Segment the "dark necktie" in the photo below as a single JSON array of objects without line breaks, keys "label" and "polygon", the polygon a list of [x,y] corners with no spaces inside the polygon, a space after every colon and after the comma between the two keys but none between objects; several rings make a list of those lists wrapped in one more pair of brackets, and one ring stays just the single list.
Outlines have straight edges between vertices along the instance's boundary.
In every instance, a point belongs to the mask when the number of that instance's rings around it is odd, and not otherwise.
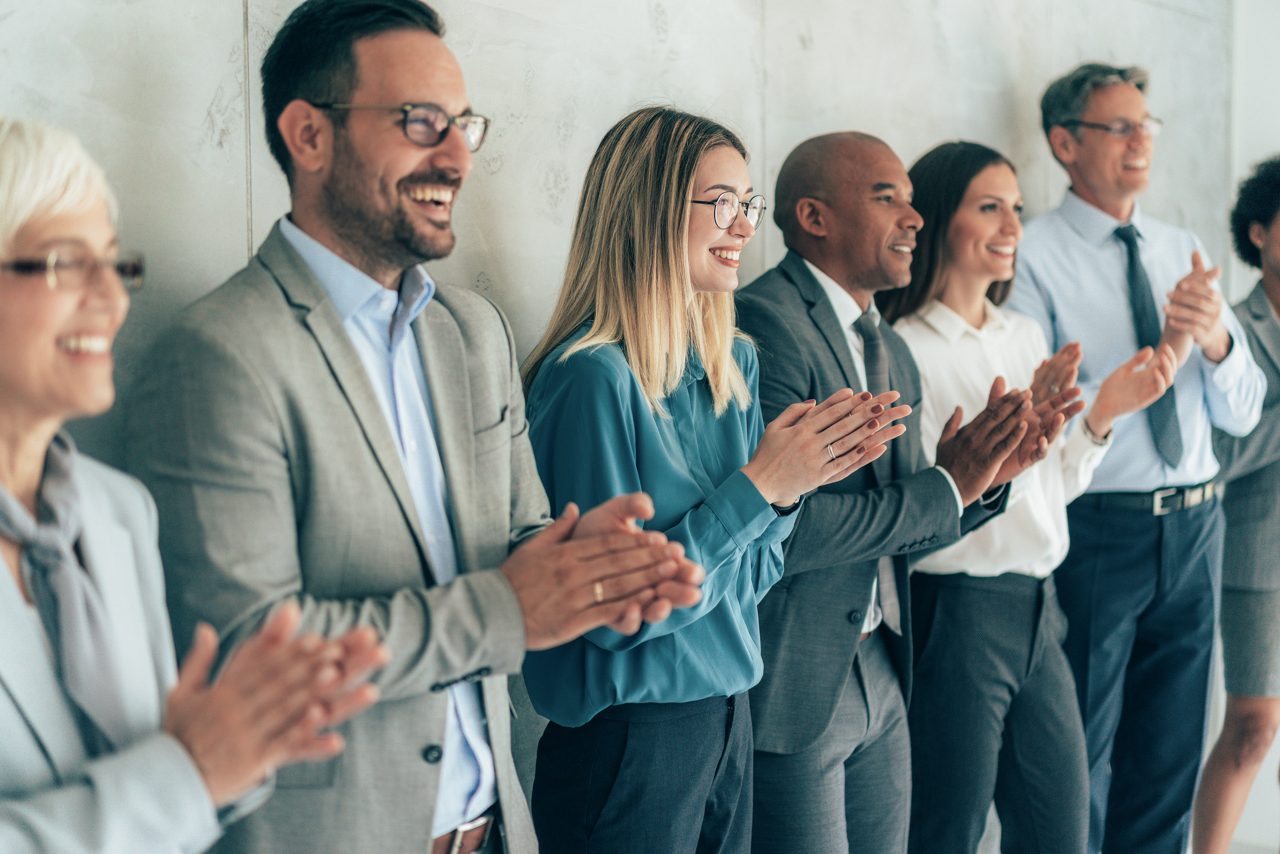
[{"label": "dark necktie", "polygon": [[[1161,337],[1161,327],[1148,277],[1140,257],[1136,229],[1131,223],[1116,228],[1115,235],[1127,248],[1127,276],[1130,302],[1139,346],[1157,348]],[[1176,396],[1171,386],[1163,395],[1145,410],[1157,452],[1170,467],[1177,467],[1183,455],[1183,446],[1176,408]]]},{"label": "dark necktie", "polygon": [[875,396],[889,390],[889,366],[883,338],[879,329],[878,319],[865,311],[853,324],[863,343],[863,357],[866,376],[867,391]]},{"label": "dark necktie", "polygon": [[74,549],[81,535],[80,500],[72,474],[74,450],[69,440],[59,434],[48,451],[39,495],[40,519],[32,518],[23,505],[7,491],[0,488],[0,535],[18,544],[22,550],[22,573],[55,654],[59,680],[73,706],[89,756],[101,755],[126,742],[130,733],[123,691],[122,668],[107,610],[93,578],[81,566]]}]

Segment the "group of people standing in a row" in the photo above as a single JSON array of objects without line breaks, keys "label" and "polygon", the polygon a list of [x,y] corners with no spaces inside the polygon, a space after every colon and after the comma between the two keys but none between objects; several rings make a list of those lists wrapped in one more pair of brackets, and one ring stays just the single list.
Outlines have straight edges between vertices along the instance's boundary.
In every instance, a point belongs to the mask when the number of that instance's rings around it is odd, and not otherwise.
[{"label": "group of people standing in a row", "polygon": [[[34,122],[0,121],[0,563],[0,850],[17,851],[451,852],[974,852],[994,800],[1005,852],[1183,852],[1188,840],[1204,735],[1225,539],[1230,577],[1221,597],[1229,699],[1227,726],[1199,787],[1194,850],[1224,852],[1280,710],[1279,585],[1266,557],[1277,546],[1280,368],[1280,160],[1265,162],[1243,186],[1231,220],[1237,250],[1263,280],[1232,314],[1195,236],[1138,210],[1160,122],[1147,112],[1143,70],[1086,63],[1050,84],[1041,102],[1044,132],[1071,185],[1061,206],[1023,228],[1016,170],[1000,153],[971,141],[940,144],[907,169],[883,141],[853,131],[809,138],[786,157],[771,200],[753,186],[743,141],[713,120],[661,107],[638,109],[608,130],[586,173],[563,286],[547,329],[520,371],[504,316],[482,296],[434,282],[422,265],[453,250],[452,207],[490,122],[474,112],[438,15],[418,0],[306,0],[276,34],[261,68],[268,143],[289,180],[292,205],[242,272],[184,311],[155,344],[127,410],[127,467],[147,486],[79,455],[61,425],[113,403],[111,347],[144,264],[116,246],[114,199],[100,170],[72,137]],[[546,727],[538,747],[531,811],[516,775],[507,676],[519,672]],[[777,266],[740,291],[738,259],[770,210],[789,251]]]}]

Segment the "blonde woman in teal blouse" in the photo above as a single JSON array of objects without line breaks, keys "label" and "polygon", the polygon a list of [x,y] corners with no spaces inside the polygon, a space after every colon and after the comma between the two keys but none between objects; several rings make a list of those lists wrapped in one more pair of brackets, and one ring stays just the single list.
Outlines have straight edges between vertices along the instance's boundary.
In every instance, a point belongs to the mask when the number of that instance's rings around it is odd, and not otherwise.
[{"label": "blonde woman in teal blouse", "polygon": [[908,412],[891,392],[877,399],[845,389],[823,402],[799,401],[765,428],[756,400],[757,362],[753,345],[735,329],[732,298],[742,249],[754,234],[766,204],[750,185],[744,146],[732,132],[707,119],[666,108],[645,108],[625,117],[604,136],[585,178],[565,281],[548,330],[525,365],[531,438],[541,476],[554,506],[574,501],[586,507],[617,494],[644,490],[654,498],[655,514],[646,527],[664,531],[706,570],[702,602],[626,637],[603,628],[565,646],[528,656],[524,672],[533,704],[551,721],[540,743],[533,799],[535,822],[543,852],[739,852],[750,848],[751,730],[745,692],[762,677],[756,604],[782,574],[782,542],[791,531],[794,511],[805,492],[848,475],[877,456],[903,428],[891,423]]}]

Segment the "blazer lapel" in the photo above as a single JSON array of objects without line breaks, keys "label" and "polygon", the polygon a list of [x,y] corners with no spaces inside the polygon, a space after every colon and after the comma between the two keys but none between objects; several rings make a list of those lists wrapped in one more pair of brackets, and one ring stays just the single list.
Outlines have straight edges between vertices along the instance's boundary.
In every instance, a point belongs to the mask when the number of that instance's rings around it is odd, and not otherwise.
[{"label": "blazer lapel", "polygon": [[318,344],[334,378],[357,419],[366,440],[399,505],[404,520],[411,532],[428,576],[430,572],[425,541],[394,440],[363,365],[338,316],[322,287],[314,281],[309,270],[280,233],[277,224],[260,248],[258,259],[273,275],[292,304],[304,312],[304,322]]},{"label": "blazer lapel", "polygon": [[458,557],[458,572],[477,564],[472,548],[473,538],[464,524],[475,514],[469,512],[474,482],[474,431],[466,350],[458,324],[438,291],[412,325],[423,363],[434,417],[433,429],[443,462],[450,506],[461,510],[450,514]]},{"label": "blazer lapel", "polygon": [[1276,368],[1276,372],[1280,374],[1280,326],[1277,322],[1261,283],[1258,283],[1247,299],[1248,309],[1253,330],[1267,356]]},{"label": "blazer lapel", "polygon": [[122,689],[127,700],[125,710],[129,732],[140,735],[149,731],[162,719],[161,700],[157,692],[156,674],[158,669],[152,657],[145,630],[147,623],[142,607],[142,595],[138,586],[132,541],[127,530],[94,508],[86,508],[80,548],[83,563],[100,593],[110,621],[115,656],[121,664]]},{"label": "blazer lapel", "polygon": [[840,368],[847,387],[862,390],[845,335],[826,295],[799,255],[789,251],[779,266],[793,283],[807,304],[810,318],[823,337]]},{"label": "blazer lapel", "polygon": [[[85,756],[82,738],[67,701],[39,635],[36,617],[30,612],[17,587],[9,577],[0,578],[0,625],[5,627],[5,641],[0,646],[0,692],[7,693],[25,720],[34,738],[56,775],[63,780],[69,779],[83,763]],[[5,738],[22,738],[19,733],[5,733]]]}]

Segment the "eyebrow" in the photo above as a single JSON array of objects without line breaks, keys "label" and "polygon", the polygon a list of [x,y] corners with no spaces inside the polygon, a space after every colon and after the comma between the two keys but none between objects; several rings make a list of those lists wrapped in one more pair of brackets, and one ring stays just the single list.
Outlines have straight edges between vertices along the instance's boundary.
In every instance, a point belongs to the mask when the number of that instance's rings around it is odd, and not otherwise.
[{"label": "eyebrow", "polygon": [[[85,250],[91,250],[90,243],[82,238],[55,236],[39,243],[36,251],[45,251],[68,245]],[[107,249],[116,248],[119,244],[118,235],[113,237],[107,245]]]},{"label": "eyebrow", "polygon": [[893,190],[897,189],[897,185],[891,182],[877,182],[872,185],[871,190],[873,192],[879,192],[887,190]]},{"label": "eyebrow", "polygon": [[[704,188],[703,192],[707,192],[711,190],[719,190],[731,192],[739,194],[738,188],[725,184],[714,184]],[[749,185],[741,195],[749,194],[753,192],[754,188]]]}]

